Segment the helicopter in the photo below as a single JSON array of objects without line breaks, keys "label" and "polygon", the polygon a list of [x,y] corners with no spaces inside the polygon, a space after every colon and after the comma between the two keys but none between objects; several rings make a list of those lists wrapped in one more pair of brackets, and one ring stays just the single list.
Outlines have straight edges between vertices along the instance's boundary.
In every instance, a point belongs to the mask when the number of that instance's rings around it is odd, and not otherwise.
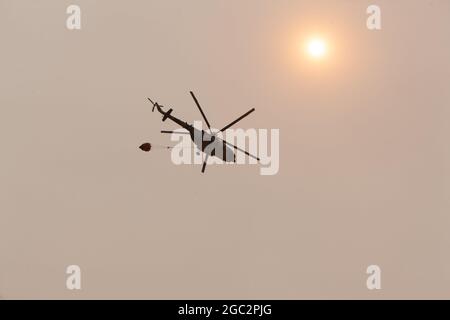
[{"label": "helicopter", "polygon": [[[196,147],[204,153],[205,157],[202,166],[201,172],[204,173],[206,168],[207,162],[209,157],[216,157],[226,162],[236,162],[236,157],[235,150],[241,152],[242,152],[248,156],[260,161],[259,157],[251,154],[245,150],[240,148],[235,145],[228,142],[224,139],[218,137],[217,134],[225,131],[255,111],[255,108],[253,108],[218,131],[213,133],[210,124],[197,99],[193,92],[189,91],[202,116],[208,128],[208,132],[195,128],[193,125],[179,119],[172,115],[173,110],[171,107],[168,111],[164,111],[164,106],[147,98],[153,104],[152,112],[156,110],[163,116],[162,121],[164,122],[168,119],[174,122],[186,130],[185,132],[181,131],[170,131],[164,130],[160,133],[167,134],[189,134]],[[148,143],[141,146],[141,150],[148,152],[152,146]]]}]

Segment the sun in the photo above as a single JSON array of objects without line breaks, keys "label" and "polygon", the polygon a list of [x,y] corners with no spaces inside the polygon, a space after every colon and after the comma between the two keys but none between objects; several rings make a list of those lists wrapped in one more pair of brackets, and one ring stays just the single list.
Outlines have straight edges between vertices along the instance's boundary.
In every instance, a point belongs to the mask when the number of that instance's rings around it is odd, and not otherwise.
[{"label": "sun", "polygon": [[307,52],[309,56],[315,59],[319,59],[324,57],[326,55],[327,51],[327,47],[326,43],[323,39],[319,38],[314,38],[310,40],[309,40],[307,44]]}]

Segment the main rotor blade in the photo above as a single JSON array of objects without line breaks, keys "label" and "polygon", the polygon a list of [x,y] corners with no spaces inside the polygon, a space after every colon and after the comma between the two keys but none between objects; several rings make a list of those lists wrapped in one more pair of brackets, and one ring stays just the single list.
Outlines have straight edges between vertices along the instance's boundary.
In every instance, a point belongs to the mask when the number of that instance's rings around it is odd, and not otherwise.
[{"label": "main rotor blade", "polygon": [[202,171],[200,172],[204,173],[205,171],[205,167],[206,169],[207,161],[209,156],[207,153],[206,156],[202,166]]},{"label": "main rotor blade", "polygon": [[171,134],[175,133],[173,134],[190,134],[189,132],[185,132],[171,131],[162,130],[161,133]]},{"label": "main rotor blade", "polygon": [[246,113],[237,119],[220,130],[220,132],[222,132],[226,130],[238,122],[242,120],[242,119],[246,117],[250,114],[255,111],[255,108],[253,108]]},{"label": "main rotor blade", "polygon": [[249,153],[247,151],[240,148],[224,140],[222,140],[224,143],[232,147],[237,150],[242,152],[251,157],[257,160],[258,161],[260,161],[260,158]]},{"label": "main rotor blade", "polygon": [[197,99],[192,91],[190,91],[190,93],[194,100],[197,106],[200,111],[200,112],[208,127],[211,134],[211,130],[210,125],[200,105]]}]

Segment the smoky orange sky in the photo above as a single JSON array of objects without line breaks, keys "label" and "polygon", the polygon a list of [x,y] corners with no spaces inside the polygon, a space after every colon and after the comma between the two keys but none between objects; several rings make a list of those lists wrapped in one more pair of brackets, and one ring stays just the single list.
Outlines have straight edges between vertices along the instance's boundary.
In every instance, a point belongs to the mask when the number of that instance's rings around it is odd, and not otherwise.
[{"label": "smoky orange sky", "polygon": [[[95,0],[0,0],[0,139],[1,143],[0,190],[0,297],[7,299],[87,298],[188,299],[333,299],[450,298],[449,204],[450,2],[446,0],[348,0],[344,1],[262,0],[129,1]],[[144,154],[138,147],[143,141],[169,145],[170,139],[159,131],[176,128],[151,111],[147,96],[174,109],[173,114],[189,122],[202,119],[188,92],[194,90],[212,125],[220,128],[253,106],[257,111],[237,125],[242,128],[280,129],[280,170],[276,176],[261,176],[257,165],[209,166],[203,176],[198,165],[174,165],[165,149]],[[301,50],[305,39],[318,33],[328,40],[329,52],[323,61],[310,61]],[[82,268],[82,291],[66,290],[66,267],[75,264]],[[381,7],[382,30],[372,32],[366,28],[366,8],[373,3]],[[78,4],[82,11],[82,30],[66,29],[66,7],[71,4]],[[382,269],[382,289],[370,291],[366,286],[366,268],[374,263]]]}]

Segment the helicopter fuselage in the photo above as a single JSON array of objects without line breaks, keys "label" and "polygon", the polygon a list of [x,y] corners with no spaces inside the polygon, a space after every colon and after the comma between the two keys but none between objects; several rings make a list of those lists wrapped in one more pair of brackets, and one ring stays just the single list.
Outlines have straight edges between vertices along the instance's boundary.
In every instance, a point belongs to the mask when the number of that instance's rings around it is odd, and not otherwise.
[{"label": "helicopter fuselage", "polygon": [[162,109],[160,105],[156,104],[156,107],[159,113],[163,115],[162,121],[169,119],[177,124],[181,127],[188,131],[191,139],[197,148],[209,156],[213,156],[218,158],[226,162],[236,162],[236,156],[234,150],[226,145],[226,143],[221,139],[203,130],[198,129],[194,127],[194,126],[171,115],[173,109],[170,109],[166,112]]}]

